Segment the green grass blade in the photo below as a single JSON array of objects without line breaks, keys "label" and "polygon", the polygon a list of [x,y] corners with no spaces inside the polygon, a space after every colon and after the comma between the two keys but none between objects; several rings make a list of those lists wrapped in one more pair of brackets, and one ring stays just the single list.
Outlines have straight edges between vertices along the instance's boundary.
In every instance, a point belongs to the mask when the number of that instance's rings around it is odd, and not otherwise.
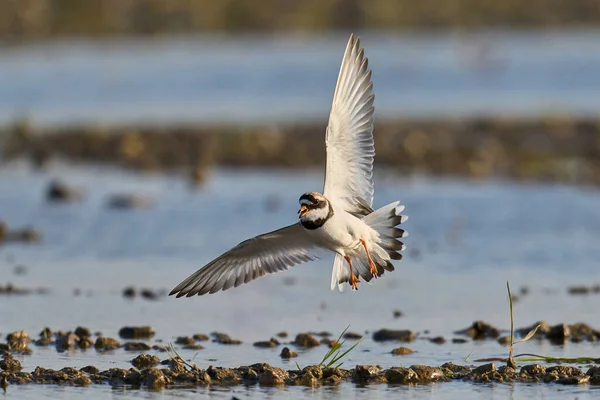
[{"label": "green grass blade", "polygon": [[507,280],[507,287],[509,303],[510,321],[510,341],[511,345],[514,344],[514,328],[513,309],[513,305],[509,282]]},{"label": "green grass blade", "polygon": [[528,341],[528,340],[532,339],[541,325],[537,325],[536,327],[529,331],[529,332],[524,338],[517,342],[515,344]]}]

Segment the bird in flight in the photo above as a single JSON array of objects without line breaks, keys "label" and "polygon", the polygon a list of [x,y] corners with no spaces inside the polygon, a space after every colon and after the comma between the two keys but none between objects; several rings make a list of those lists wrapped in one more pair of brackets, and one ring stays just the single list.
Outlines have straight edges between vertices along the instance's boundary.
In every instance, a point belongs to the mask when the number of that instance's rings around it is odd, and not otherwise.
[{"label": "bird in flight", "polygon": [[334,93],[325,139],[327,158],[323,193],[311,192],[304,193],[299,199],[299,222],[272,232],[260,235],[244,241],[198,270],[174,288],[169,294],[177,297],[202,295],[236,287],[268,274],[286,270],[293,266],[318,259],[323,251],[335,254],[331,283],[332,291],[337,284],[340,292],[347,283],[356,291],[361,278],[367,282],[395,269],[391,260],[401,260],[405,246],[399,239],[408,234],[397,226],[406,221],[407,216],[399,214],[405,209],[398,201],[374,210],[372,206],[374,194],[373,175],[374,146],[373,133],[374,96],[370,69],[359,39],[351,35],[344,53]]}]

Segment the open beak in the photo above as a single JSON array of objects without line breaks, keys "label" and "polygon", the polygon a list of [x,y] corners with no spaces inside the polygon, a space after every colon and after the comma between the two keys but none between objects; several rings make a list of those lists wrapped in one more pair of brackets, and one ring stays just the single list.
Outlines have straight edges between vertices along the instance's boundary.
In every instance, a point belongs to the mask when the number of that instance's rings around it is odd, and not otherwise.
[{"label": "open beak", "polygon": [[307,205],[301,205],[299,212],[298,210],[299,217],[301,217],[305,215],[308,210],[309,209],[305,206]]}]

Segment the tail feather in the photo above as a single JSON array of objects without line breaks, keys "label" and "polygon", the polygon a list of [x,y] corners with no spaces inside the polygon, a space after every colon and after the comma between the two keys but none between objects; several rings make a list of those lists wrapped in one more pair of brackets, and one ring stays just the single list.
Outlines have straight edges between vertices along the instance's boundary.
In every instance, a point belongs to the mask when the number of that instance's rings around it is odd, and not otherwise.
[{"label": "tail feather", "polygon": [[[394,202],[370,213],[362,218],[364,222],[377,232],[379,236],[379,242],[376,244],[371,244],[370,253],[373,260],[377,268],[378,276],[383,275],[385,271],[391,272],[395,269],[390,260],[400,260],[404,257],[399,252],[405,250],[405,246],[403,242],[397,239],[408,236],[408,234],[404,229],[396,227],[408,220],[408,216],[399,214],[404,210],[404,206],[398,202]],[[349,266],[342,255],[336,254],[332,273],[331,290],[335,288],[336,282],[341,292],[344,286],[350,279],[350,271]],[[353,257],[353,270],[358,275],[366,282],[370,282],[374,276],[369,270],[366,254],[357,257]]]}]

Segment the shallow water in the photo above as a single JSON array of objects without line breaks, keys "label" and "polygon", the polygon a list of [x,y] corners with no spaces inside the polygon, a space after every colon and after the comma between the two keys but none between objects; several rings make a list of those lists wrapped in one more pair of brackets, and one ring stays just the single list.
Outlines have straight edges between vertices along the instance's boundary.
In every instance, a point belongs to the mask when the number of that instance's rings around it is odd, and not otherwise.
[{"label": "shallow water", "polygon": [[[0,47],[0,125],[28,115],[38,124],[62,124],[76,122],[124,123],[189,122],[231,122],[258,123],[326,118],[329,110],[336,76],[348,34],[335,34],[287,36],[206,36],[163,38],[152,40],[77,41],[70,40],[19,47]],[[378,118],[450,116],[481,114],[532,115],[555,112],[579,115],[597,114],[600,110],[597,94],[600,83],[600,30],[520,31],[483,32],[398,33],[360,32],[372,68]]]},{"label": "shallow water", "polygon": [[[285,329],[291,341],[298,332],[327,330],[337,335],[349,324],[351,332],[370,332],[381,328],[408,329],[419,332],[420,338],[407,346],[417,351],[402,358],[388,354],[397,343],[376,343],[368,336],[346,360],[346,366],[373,363],[385,367],[416,364],[439,365],[450,360],[460,364],[471,351],[471,359],[506,355],[506,349],[495,341],[437,345],[424,338],[442,336],[451,339],[456,331],[480,319],[504,329],[509,327],[505,282],[509,279],[514,292],[527,285],[530,292],[514,304],[517,328],[543,319],[551,324],[583,322],[599,327],[598,295],[568,296],[568,285],[600,283],[598,270],[600,223],[597,190],[564,186],[524,185],[502,182],[443,181],[415,178],[402,180],[387,172],[376,175],[376,207],[398,199],[407,206],[408,254],[395,273],[387,274],[372,285],[363,284],[358,292],[329,291],[331,259],[296,267],[288,272],[265,277],[237,289],[199,298],[181,299],[162,297],[156,301],[123,298],[120,291],[127,286],[170,290],[190,273],[245,238],[296,221],[297,197],[306,190],[319,190],[322,183],[321,171],[280,172],[216,170],[205,187],[194,190],[177,176],[131,174],[104,168],[75,168],[53,163],[46,172],[33,172],[19,163],[0,169],[0,217],[13,227],[33,225],[45,234],[42,244],[12,244],[0,247],[0,283],[11,282],[20,288],[46,287],[50,293],[0,298],[0,334],[25,328],[33,337],[45,326],[66,331],[81,325],[115,338],[124,325],[151,325],[158,332],[150,342],[166,344],[178,336],[221,331],[245,342],[238,347],[206,343],[204,351],[180,350],[181,355],[203,367],[215,365],[232,367],[262,362],[290,369],[319,362],[325,351],[324,347],[299,352],[300,356],[290,362],[279,359],[280,348],[261,349],[251,346],[254,341],[265,340]],[[149,398],[170,396],[241,397],[279,396],[329,398],[388,398],[401,394],[410,398],[464,398],[497,397],[532,398],[592,397],[595,387],[564,388],[551,385],[483,385],[457,382],[414,387],[372,386],[361,388],[351,384],[325,389],[240,387],[186,390],[170,389],[160,394],[94,385],[88,389],[34,386],[8,388],[10,393],[20,398],[63,397],[79,398],[83,393],[90,398],[127,395]],[[117,351],[98,354],[95,350],[59,353],[53,348],[34,347],[32,356],[18,356],[27,372],[39,365],[52,368],[94,366],[104,369],[115,367],[129,368],[136,352]],[[546,342],[531,341],[517,346],[517,351],[557,356],[597,356],[600,345],[587,342],[556,347]],[[43,194],[48,181],[57,175],[86,192],[82,203],[59,205],[46,204]],[[125,211],[106,209],[107,195],[129,191],[154,197],[154,209]],[[24,276],[13,273],[16,265],[27,266]],[[392,311],[401,310],[405,316],[394,320]]]}]

